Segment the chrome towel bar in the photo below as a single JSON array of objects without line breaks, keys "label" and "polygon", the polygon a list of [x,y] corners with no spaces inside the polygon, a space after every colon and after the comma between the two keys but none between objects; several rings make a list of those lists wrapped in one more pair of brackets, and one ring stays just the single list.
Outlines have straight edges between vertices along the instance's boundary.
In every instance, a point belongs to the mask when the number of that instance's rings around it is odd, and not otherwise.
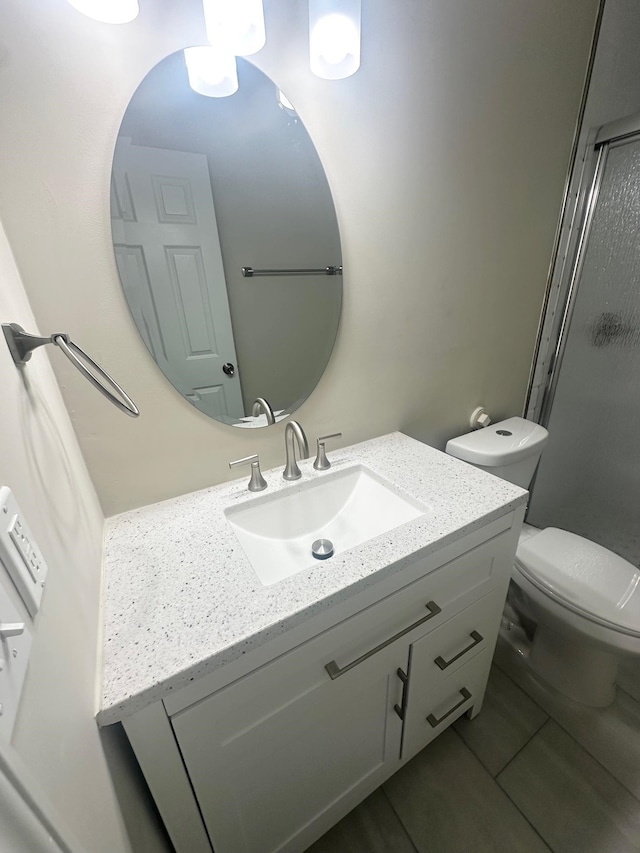
[{"label": "chrome towel bar", "polygon": [[343,271],[342,266],[329,266],[322,268],[280,269],[263,269],[257,270],[247,266],[242,268],[242,273],[243,277],[274,276],[311,275],[322,275],[329,276],[342,275]]},{"label": "chrome towel bar", "polygon": [[131,417],[139,417],[139,411],[136,405],[121,387],[85,352],[64,333],[55,333],[48,337],[42,337],[26,333],[22,327],[14,323],[2,325],[3,332],[13,359],[16,364],[26,364],[31,357],[33,350],[44,345],[53,344],[59,348],[88,381],[119,409]]}]

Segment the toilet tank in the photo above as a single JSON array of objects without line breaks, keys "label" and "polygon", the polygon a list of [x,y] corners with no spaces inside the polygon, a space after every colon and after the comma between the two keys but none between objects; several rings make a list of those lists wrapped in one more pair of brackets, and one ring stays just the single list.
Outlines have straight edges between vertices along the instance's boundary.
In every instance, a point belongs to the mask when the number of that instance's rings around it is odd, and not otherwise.
[{"label": "toilet tank", "polygon": [[541,426],[522,418],[514,417],[450,440],[445,447],[447,453],[523,488],[528,488],[548,438],[548,431]]}]

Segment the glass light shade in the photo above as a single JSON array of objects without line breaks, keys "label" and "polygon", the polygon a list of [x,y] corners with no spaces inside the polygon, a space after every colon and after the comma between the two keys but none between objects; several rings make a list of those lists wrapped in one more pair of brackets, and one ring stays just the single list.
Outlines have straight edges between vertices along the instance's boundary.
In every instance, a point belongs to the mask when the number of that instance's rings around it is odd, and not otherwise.
[{"label": "glass light shade", "polygon": [[238,56],[246,56],[256,53],[264,46],[266,39],[262,0],[203,0],[204,13],[208,39],[213,45],[222,41],[228,51]]},{"label": "glass light shade", "polygon": [[94,19],[102,22],[116,24],[127,23],[135,19],[139,12],[138,0],[68,0],[69,4],[82,13]]},{"label": "glass light shade", "polygon": [[324,79],[342,79],[356,72],[360,64],[360,36],[361,0],[309,0],[310,52],[310,66],[313,73]]},{"label": "glass light shade", "polygon": [[236,61],[234,55],[217,47],[207,46],[197,46],[184,49],[184,54],[190,87],[197,93],[210,97],[224,97],[234,94],[238,88],[238,82]]}]

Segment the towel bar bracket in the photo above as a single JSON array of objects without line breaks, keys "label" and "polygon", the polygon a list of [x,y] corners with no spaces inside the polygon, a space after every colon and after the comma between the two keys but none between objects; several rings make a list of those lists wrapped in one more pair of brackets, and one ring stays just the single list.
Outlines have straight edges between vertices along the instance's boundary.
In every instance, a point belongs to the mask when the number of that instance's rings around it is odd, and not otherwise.
[{"label": "towel bar bracket", "polygon": [[121,411],[132,417],[139,417],[139,411],[136,405],[121,387],[89,355],[70,339],[66,333],[57,332],[48,337],[39,336],[28,333],[16,323],[2,324],[2,329],[9,349],[15,364],[24,365],[29,361],[34,350],[43,345],[52,344],[58,347],[87,380]]}]

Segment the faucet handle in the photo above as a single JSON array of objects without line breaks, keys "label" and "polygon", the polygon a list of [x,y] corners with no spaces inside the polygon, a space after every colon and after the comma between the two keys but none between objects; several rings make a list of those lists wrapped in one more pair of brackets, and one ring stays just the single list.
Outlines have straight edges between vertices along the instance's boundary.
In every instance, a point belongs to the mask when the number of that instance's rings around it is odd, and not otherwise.
[{"label": "faucet handle", "polygon": [[313,466],[314,470],[326,470],[330,468],[331,464],[326,455],[325,446],[325,442],[331,439],[342,437],[342,433],[336,433],[324,436],[318,437],[317,442],[317,454]]},{"label": "faucet handle", "polygon": [[263,490],[267,487],[267,483],[262,475],[260,468],[259,458],[257,453],[243,458],[229,462],[229,467],[232,468],[239,465],[249,463],[251,464],[251,476],[247,489],[252,492],[258,492]]}]

